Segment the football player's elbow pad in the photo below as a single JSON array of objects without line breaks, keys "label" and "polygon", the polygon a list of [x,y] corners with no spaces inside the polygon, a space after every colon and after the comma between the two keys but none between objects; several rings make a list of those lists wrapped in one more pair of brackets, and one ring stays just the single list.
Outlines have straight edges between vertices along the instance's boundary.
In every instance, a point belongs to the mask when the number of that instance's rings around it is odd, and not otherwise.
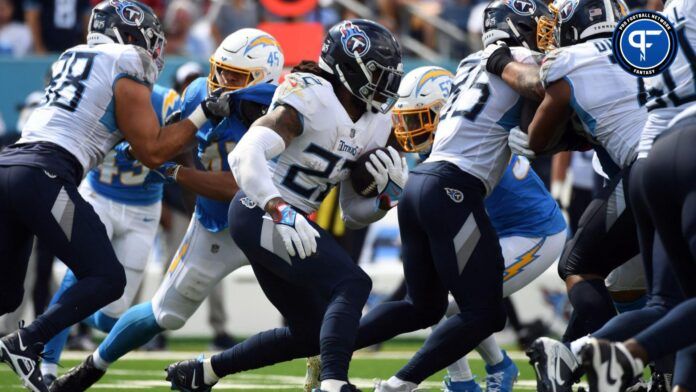
[{"label": "football player's elbow pad", "polygon": [[285,143],[281,136],[271,129],[263,126],[252,126],[228,156],[228,162],[231,170],[240,188],[262,208],[263,208],[270,199],[280,196],[280,193],[273,183],[271,174],[267,165],[267,161],[282,153],[285,148]]}]

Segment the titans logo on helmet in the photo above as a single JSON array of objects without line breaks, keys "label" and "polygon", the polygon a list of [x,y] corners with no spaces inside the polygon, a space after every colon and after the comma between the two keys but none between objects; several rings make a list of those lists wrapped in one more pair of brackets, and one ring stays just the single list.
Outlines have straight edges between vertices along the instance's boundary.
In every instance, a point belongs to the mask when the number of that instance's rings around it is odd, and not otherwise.
[{"label": "titans logo on helmet", "polygon": [[533,15],[536,10],[536,5],[533,1],[529,0],[506,0],[505,2],[509,8],[513,10],[516,14],[520,15],[525,16]]},{"label": "titans logo on helmet", "polygon": [[370,39],[359,27],[354,25],[350,21],[346,21],[340,26],[341,40],[344,50],[350,57],[360,57],[367,53],[370,47]]},{"label": "titans logo on helmet", "polygon": [[559,16],[561,21],[566,21],[571,18],[577,8],[578,2],[579,1],[575,0],[573,1],[569,1],[564,3],[563,7],[559,10]]},{"label": "titans logo on helmet", "polygon": [[115,8],[118,14],[124,23],[133,26],[140,26],[144,20],[145,14],[143,10],[135,3],[128,1],[124,1],[112,0],[111,3]]}]

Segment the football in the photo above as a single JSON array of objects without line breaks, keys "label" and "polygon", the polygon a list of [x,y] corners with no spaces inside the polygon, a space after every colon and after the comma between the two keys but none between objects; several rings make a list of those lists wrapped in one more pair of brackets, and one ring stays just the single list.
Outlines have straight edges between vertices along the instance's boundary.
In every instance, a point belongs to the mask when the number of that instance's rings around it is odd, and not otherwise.
[{"label": "football", "polygon": [[382,150],[388,154],[387,148],[377,148],[368,151],[361,155],[355,162],[350,174],[351,185],[356,192],[363,197],[370,198],[377,196],[377,185],[373,177],[366,168],[365,165],[369,160],[369,156],[378,150]]}]

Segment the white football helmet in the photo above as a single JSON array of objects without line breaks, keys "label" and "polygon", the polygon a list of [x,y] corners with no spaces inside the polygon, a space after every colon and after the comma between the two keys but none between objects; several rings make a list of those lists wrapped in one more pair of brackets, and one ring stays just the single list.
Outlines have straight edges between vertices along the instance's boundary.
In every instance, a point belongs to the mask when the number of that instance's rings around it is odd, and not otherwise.
[{"label": "white football helmet", "polygon": [[432,144],[435,130],[439,121],[439,113],[450,94],[453,74],[445,69],[435,66],[424,66],[415,69],[404,76],[398,90],[399,97],[392,110],[392,121],[395,137],[405,152],[422,152],[428,150]]},{"label": "white football helmet", "polygon": [[236,31],[225,38],[210,58],[210,72],[208,78],[208,87],[211,92],[219,88],[230,91],[258,84],[267,83],[278,84],[279,78],[284,65],[284,56],[279,44],[273,36],[260,30],[252,28],[245,28]]}]

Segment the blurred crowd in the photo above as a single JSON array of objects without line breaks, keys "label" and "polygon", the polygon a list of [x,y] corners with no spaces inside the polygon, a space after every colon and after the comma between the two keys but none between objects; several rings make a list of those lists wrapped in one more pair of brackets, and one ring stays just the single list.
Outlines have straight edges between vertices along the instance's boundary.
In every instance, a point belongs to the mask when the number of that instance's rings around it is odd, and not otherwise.
[{"label": "blurred crowd", "polygon": [[[204,60],[226,35],[240,28],[255,27],[261,22],[289,21],[316,22],[328,27],[342,18],[367,17],[377,20],[402,36],[407,35],[434,50],[438,50],[437,22],[445,20],[465,32],[470,31],[476,35],[480,28],[480,15],[487,0],[319,0],[314,8],[301,17],[284,18],[268,11],[262,0],[143,0],[155,10],[162,20],[168,38],[167,53],[171,55],[181,55]],[[83,41],[91,7],[99,0],[0,0],[0,56],[20,57],[30,54],[57,53]],[[456,58],[475,48],[469,48],[474,39],[454,45],[462,47]]]}]

